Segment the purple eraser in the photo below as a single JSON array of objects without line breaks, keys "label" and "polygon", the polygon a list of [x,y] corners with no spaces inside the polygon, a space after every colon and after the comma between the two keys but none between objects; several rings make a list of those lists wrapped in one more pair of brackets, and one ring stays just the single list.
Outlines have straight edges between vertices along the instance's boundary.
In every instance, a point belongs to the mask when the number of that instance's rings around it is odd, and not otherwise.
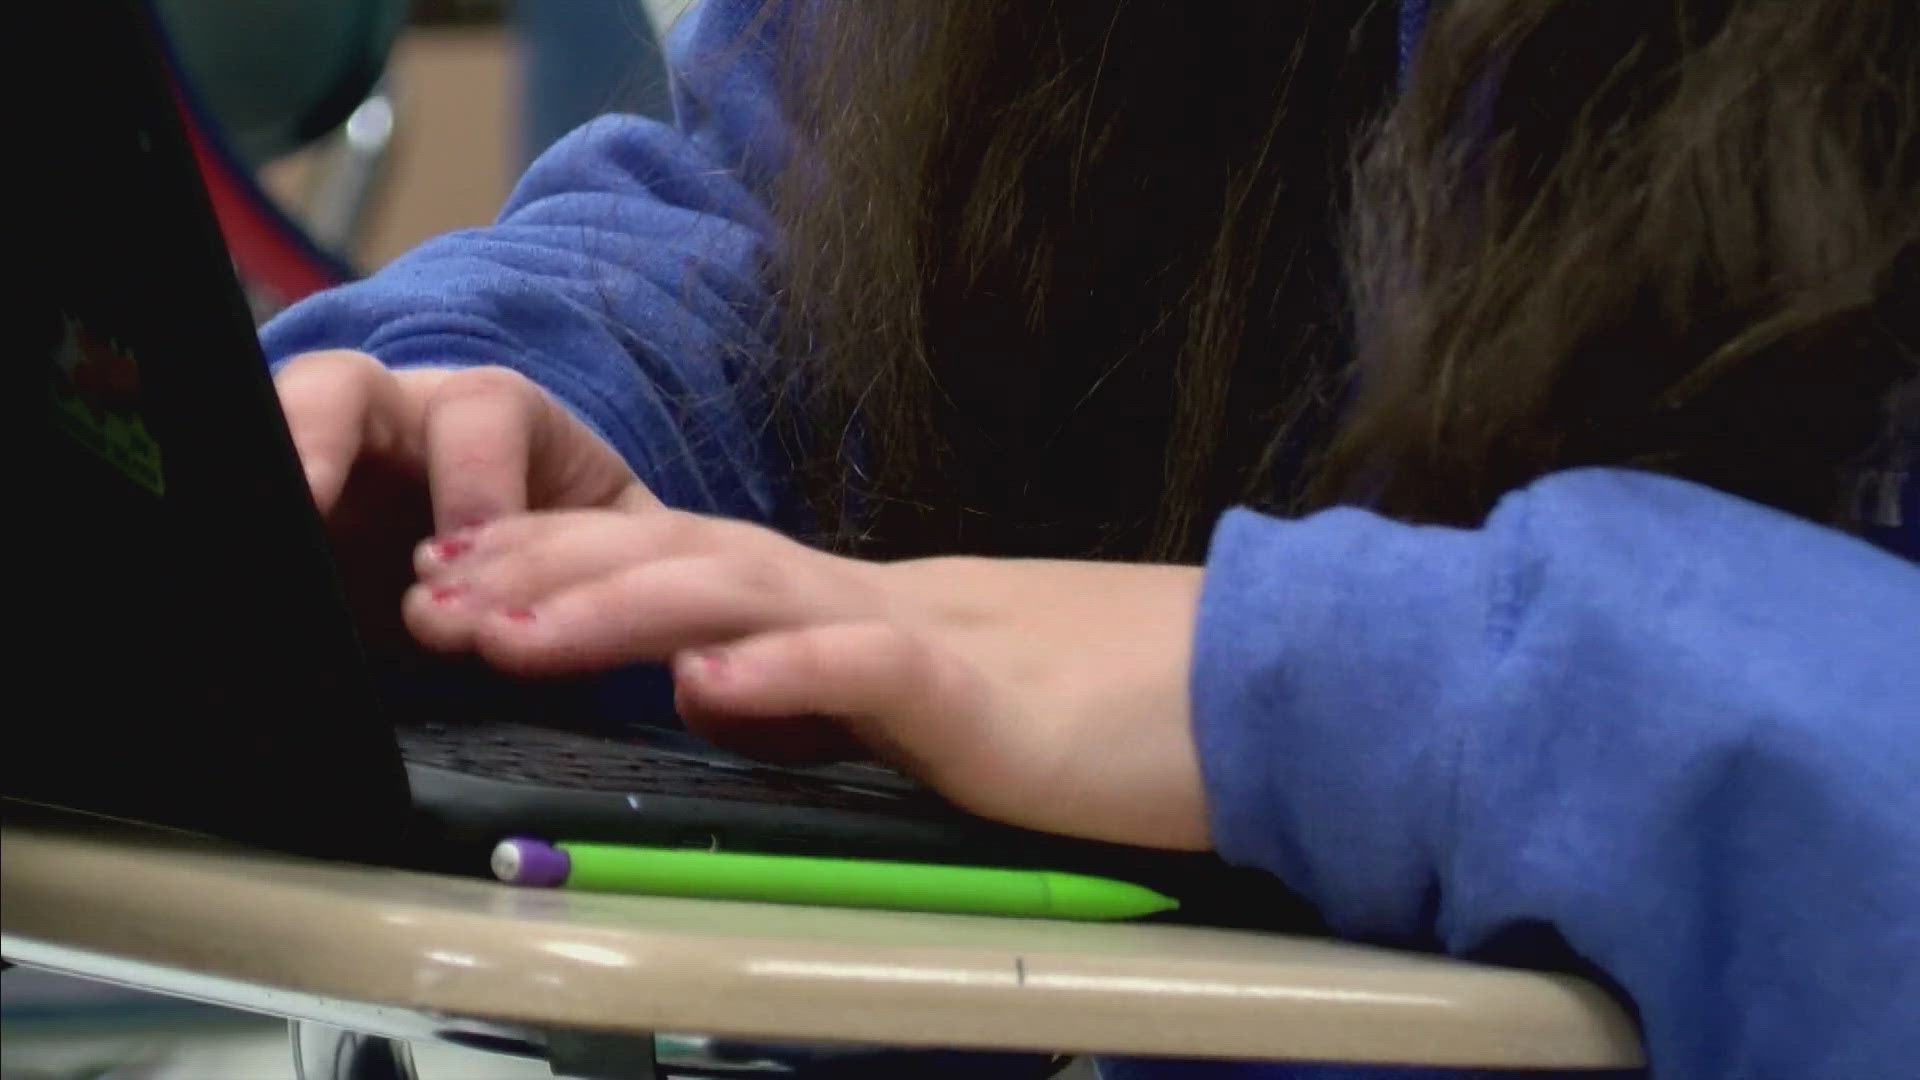
[{"label": "purple eraser", "polygon": [[539,840],[525,837],[514,837],[500,841],[492,852],[490,863],[495,876],[504,882],[534,886],[552,887],[564,884],[570,872],[570,859],[564,851]]}]

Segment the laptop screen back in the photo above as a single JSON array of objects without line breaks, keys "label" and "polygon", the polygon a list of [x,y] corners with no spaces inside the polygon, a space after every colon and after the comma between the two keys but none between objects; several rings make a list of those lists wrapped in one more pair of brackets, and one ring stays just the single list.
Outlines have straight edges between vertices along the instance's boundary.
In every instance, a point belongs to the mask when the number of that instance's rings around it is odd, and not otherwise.
[{"label": "laptop screen back", "polygon": [[378,713],[244,304],[174,112],[161,58],[137,1],[38,4],[26,30],[63,75],[19,111],[29,119],[24,195],[14,206],[24,237],[9,252],[27,283],[14,341],[26,353],[20,389],[30,435],[15,469],[26,497],[10,517],[27,538],[18,572],[29,605],[18,625],[22,677],[4,768],[4,794],[318,853],[387,858],[405,814],[406,790],[390,730]]}]

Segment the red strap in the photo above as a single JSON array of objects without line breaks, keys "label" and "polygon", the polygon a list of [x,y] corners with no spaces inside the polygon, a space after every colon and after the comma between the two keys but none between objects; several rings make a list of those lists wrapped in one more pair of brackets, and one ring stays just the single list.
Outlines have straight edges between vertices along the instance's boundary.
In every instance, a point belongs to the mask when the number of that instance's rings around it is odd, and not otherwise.
[{"label": "red strap", "polygon": [[226,160],[214,151],[191,109],[181,100],[176,87],[176,103],[227,246],[243,280],[266,289],[279,305],[290,304],[312,293],[344,282],[333,270],[284,236],[284,224],[272,211],[260,204],[260,196],[255,186],[233,175]]}]

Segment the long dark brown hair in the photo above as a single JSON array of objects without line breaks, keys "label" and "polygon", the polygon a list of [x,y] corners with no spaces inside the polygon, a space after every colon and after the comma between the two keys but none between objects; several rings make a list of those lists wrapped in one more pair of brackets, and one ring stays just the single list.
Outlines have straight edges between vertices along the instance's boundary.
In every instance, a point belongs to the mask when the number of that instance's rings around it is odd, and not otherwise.
[{"label": "long dark brown hair", "polygon": [[791,156],[771,195],[783,241],[769,271],[780,290],[785,355],[799,360],[778,399],[827,543],[880,556],[931,552],[1195,559],[1212,517],[1234,501],[1287,510],[1358,498],[1410,519],[1472,522],[1504,491],[1551,470],[1581,464],[1635,464],[1697,479],[1822,520],[1835,517],[1848,472],[1873,448],[1893,386],[1914,375],[1920,5],[1859,0],[1459,0],[1438,8],[1401,94],[1394,93],[1393,4],[1321,0],[860,0],[769,0],[781,17]]},{"label": "long dark brown hair", "polygon": [[1425,39],[1406,92],[1370,140],[1360,164],[1348,255],[1358,327],[1358,393],[1316,481],[1321,498],[1361,494],[1394,514],[1470,522],[1502,493],[1550,470],[1585,464],[1632,465],[1679,475],[1822,521],[1844,524],[1851,476],[1891,433],[1893,390],[1915,376],[1920,337],[1920,4],[1874,0],[1466,0],[1448,5]]}]

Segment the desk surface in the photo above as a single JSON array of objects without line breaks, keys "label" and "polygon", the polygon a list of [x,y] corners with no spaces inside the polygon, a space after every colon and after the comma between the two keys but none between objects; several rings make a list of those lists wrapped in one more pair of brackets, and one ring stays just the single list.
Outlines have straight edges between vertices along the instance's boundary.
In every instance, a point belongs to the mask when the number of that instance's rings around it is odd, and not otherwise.
[{"label": "desk surface", "polygon": [[481,881],[312,861],[8,804],[0,851],[0,910],[7,958],[264,1012],[296,1016],[398,1037],[568,1028],[1081,1052],[1567,1068],[1637,1065],[1641,1055],[1634,1028],[1610,998],[1578,979],[1513,971],[1313,939],[1165,925],[1094,925],[612,896],[512,888]]}]

